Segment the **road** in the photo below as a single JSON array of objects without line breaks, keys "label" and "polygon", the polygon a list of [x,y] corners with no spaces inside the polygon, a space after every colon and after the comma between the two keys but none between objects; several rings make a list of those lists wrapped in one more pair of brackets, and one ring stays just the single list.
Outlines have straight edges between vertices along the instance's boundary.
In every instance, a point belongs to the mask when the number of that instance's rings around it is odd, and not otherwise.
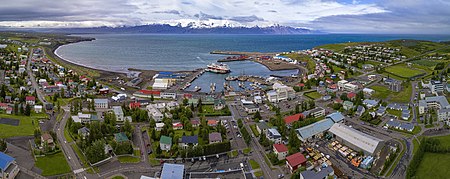
[{"label": "road", "polygon": [[[27,65],[27,69],[28,75],[32,83],[33,88],[36,90],[37,96],[40,101],[44,104],[44,108],[47,102],[44,97],[44,96],[40,90],[39,87],[38,83],[37,83],[34,75],[31,69],[31,64],[33,52],[33,49],[30,49],[30,53],[28,59]],[[45,52],[44,53],[45,55]]]}]

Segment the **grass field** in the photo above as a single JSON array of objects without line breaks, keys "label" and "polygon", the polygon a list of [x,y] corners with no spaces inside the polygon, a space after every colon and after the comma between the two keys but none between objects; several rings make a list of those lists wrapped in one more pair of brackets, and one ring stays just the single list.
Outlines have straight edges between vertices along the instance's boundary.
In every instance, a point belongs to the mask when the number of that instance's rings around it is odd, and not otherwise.
[{"label": "grass field", "polygon": [[256,171],[258,172],[254,172],[254,173],[256,177],[259,177],[263,176],[263,172],[261,171]]},{"label": "grass field", "polygon": [[120,163],[136,163],[140,162],[140,158],[139,157],[127,156],[119,156],[118,159]]},{"label": "grass field", "polygon": [[314,48],[321,48],[334,51],[337,52],[339,52],[345,49],[345,47],[350,46],[355,46],[361,44],[369,44],[371,43],[357,42],[352,42],[348,43],[344,43],[334,44],[330,44],[322,45]]},{"label": "grass field", "polygon": [[64,157],[63,153],[60,152],[52,155],[48,155],[44,157],[38,157],[36,161],[35,165],[42,170],[42,175],[45,176],[49,176],[67,173],[71,172],[71,169],[67,162],[65,157]]},{"label": "grass field", "polygon": [[440,140],[441,145],[446,147],[450,147],[450,135],[446,135],[448,136],[443,136],[433,137],[433,139],[437,139]]},{"label": "grass field", "polygon": [[260,134],[259,133],[256,128],[256,124],[252,124],[254,125],[250,125],[250,127],[252,131],[255,136],[259,137]]},{"label": "grass field", "polygon": [[399,92],[395,92],[397,93],[392,92],[390,96],[390,100],[391,102],[408,103],[412,94],[412,87],[409,83],[407,86],[408,87],[403,87],[403,89]]},{"label": "grass field", "polygon": [[403,64],[399,64],[401,65],[397,65],[391,66],[386,68],[385,71],[390,73],[394,75],[401,76],[399,77],[408,78],[413,77],[420,74],[425,73],[419,70],[410,68]]},{"label": "grass field", "polygon": [[372,96],[372,97],[380,99],[385,99],[393,92],[391,91],[386,87],[384,86],[373,86],[371,88],[376,91],[375,92]]},{"label": "grass field", "polygon": [[448,178],[449,175],[450,177],[450,170],[448,170],[450,167],[450,155],[448,154],[434,153],[427,153],[429,152],[425,153],[416,173],[416,178],[422,179],[429,178],[433,178],[437,179],[444,178]]},{"label": "grass field", "polygon": [[251,148],[245,148],[243,151],[244,154],[247,154],[251,152]]},{"label": "grass field", "polygon": [[257,163],[259,162],[254,161],[256,160],[250,159],[249,162],[253,170],[261,168],[259,167],[261,166]]},{"label": "grass field", "polygon": [[303,62],[307,62],[307,69],[310,71],[314,71],[315,66],[316,66],[315,62],[311,59],[312,58],[306,55],[303,55],[295,53],[291,53],[289,54],[283,55],[285,56],[295,60]]},{"label": "grass field", "polygon": [[428,67],[432,67],[436,66],[439,62],[432,60],[414,60],[416,61],[411,61],[411,63]]},{"label": "grass field", "polygon": [[32,136],[34,133],[35,128],[39,128],[37,117],[31,116],[33,117],[27,116],[19,116],[3,114],[0,114],[0,118],[5,118],[16,119],[20,121],[18,126],[7,125],[5,124],[0,124],[0,138],[6,138],[18,136]]},{"label": "grass field", "polygon": [[231,114],[228,108],[226,107],[221,110],[216,110],[214,109],[214,105],[202,105],[202,113],[200,114],[204,114],[206,116],[227,116],[231,115]]},{"label": "grass field", "polygon": [[323,96],[319,93],[315,91],[314,92],[304,93],[304,95],[312,99],[318,99],[322,97]]}]

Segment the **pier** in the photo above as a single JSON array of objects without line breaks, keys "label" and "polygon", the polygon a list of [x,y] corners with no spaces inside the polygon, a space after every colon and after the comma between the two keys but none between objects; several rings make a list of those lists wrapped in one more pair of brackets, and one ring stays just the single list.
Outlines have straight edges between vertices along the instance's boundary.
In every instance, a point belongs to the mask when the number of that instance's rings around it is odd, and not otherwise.
[{"label": "pier", "polygon": [[266,52],[268,53],[262,52],[249,52],[233,51],[229,51],[213,50],[215,51],[211,51],[210,54],[228,55],[236,55],[253,56],[274,56],[280,53],[274,52]]}]

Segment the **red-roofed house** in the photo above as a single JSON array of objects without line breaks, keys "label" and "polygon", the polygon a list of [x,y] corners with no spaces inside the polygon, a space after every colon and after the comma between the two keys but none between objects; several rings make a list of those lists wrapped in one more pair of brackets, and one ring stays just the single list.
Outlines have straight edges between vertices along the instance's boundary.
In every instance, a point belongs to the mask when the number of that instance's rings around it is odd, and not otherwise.
[{"label": "red-roofed house", "polygon": [[26,104],[30,105],[34,105],[35,103],[35,97],[33,96],[26,96],[25,100],[26,102]]},{"label": "red-roofed house", "polygon": [[183,129],[183,124],[179,122],[175,123],[173,123],[173,129],[175,130],[179,130]]},{"label": "red-roofed house", "polygon": [[192,127],[198,127],[200,125],[200,121],[198,120],[192,120],[190,121],[192,125]]},{"label": "red-roofed house", "polygon": [[152,90],[140,90],[136,92],[133,95],[137,97],[149,98],[153,95],[154,98],[160,98],[161,94],[161,92],[160,91]]},{"label": "red-roofed house", "polygon": [[12,114],[13,108],[11,107],[7,107],[6,110],[7,115],[8,114]]},{"label": "red-roofed house", "polygon": [[294,122],[304,118],[306,117],[301,113],[299,113],[294,115],[288,116],[287,115],[284,119],[284,121],[286,125],[290,125]]},{"label": "red-roofed house", "polygon": [[208,120],[207,124],[209,125],[207,126],[214,126],[212,127],[217,126],[218,122],[217,120]]},{"label": "red-roofed house", "polygon": [[288,153],[288,149],[285,144],[280,143],[278,144],[273,144],[273,150],[275,154],[276,154],[278,159],[281,160],[285,159]]},{"label": "red-roofed house", "polygon": [[305,165],[307,160],[306,159],[303,154],[302,154],[299,152],[292,155],[286,157],[286,165],[290,170],[292,174],[300,165]]},{"label": "red-roofed house", "polygon": [[194,96],[193,95],[189,93],[186,93],[182,96],[186,99],[190,99]]},{"label": "red-roofed house", "polygon": [[304,83],[300,83],[296,86],[303,87],[306,85]]},{"label": "red-roofed house", "polygon": [[140,102],[130,102],[129,104],[129,108],[132,109],[140,108],[141,104]]},{"label": "red-roofed house", "polygon": [[347,94],[347,98],[350,98],[348,99],[352,100],[356,97],[356,93],[351,92]]},{"label": "red-roofed house", "polygon": [[6,103],[0,103],[0,109],[6,110],[8,108],[8,104]]}]

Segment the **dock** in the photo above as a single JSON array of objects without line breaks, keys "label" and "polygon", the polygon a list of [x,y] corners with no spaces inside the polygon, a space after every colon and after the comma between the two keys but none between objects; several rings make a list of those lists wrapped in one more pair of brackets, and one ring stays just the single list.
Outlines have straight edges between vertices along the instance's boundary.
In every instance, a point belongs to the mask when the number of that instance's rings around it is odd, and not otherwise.
[{"label": "dock", "polygon": [[233,51],[229,51],[213,50],[215,51],[211,51],[210,54],[228,55],[236,55],[253,56],[275,56],[277,54],[281,54],[277,52],[251,52]]}]

